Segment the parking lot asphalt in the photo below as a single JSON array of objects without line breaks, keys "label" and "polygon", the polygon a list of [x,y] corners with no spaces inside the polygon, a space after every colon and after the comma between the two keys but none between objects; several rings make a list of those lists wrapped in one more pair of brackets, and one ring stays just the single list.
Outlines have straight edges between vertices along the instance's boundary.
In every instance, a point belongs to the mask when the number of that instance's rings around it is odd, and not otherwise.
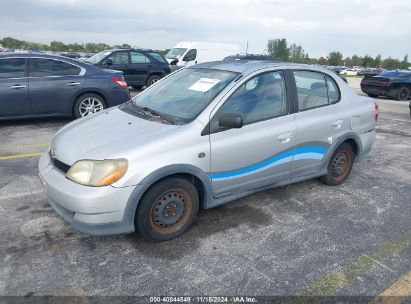
[{"label": "parking lot asphalt", "polygon": [[[54,133],[71,120],[65,119],[43,119],[1,122],[0,130],[0,295],[38,296],[43,295],[111,296],[122,295],[138,296],[169,295],[245,295],[286,296],[290,295],[315,296],[374,296],[384,294],[403,296],[411,293],[410,273],[411,269],[411,121],[407,102],[378,99],[381,111],[377,131],[377,142],[368,158],[355,164],[350,177],[345,184],[335,187],[325,186],[316,180],[312,180],[261,192],[211,210],[201,211],[193,227],[180,238],[165,243],[155,244],[149,243],[134,235],[95,237],[76,232],[57,215],[48,204],[37,174],[38,154],[46,150]],[[350,84],[358,91],[356,80],[350,80]]]}]

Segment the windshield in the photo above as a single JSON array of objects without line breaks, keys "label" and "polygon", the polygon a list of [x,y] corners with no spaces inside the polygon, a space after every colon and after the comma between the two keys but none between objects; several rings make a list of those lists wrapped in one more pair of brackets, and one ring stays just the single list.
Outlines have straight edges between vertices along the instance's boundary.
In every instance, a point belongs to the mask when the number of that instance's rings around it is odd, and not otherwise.
[{"label": "windshield", "polygon": [[172,118],[177,122],[189,122],[199,115],[212,100],[230,83],[235,79],[238,73],[227,71],[196,68],[190,68],[181,70],[160,82],[150,89],[136,96],[132,102],[139,107],[144,108],[149,108],[168,117]]},{"label": "windshield", "polygon": [[187,50],[187,48],[173,48],[166,54],[165,58],[170,59],[179,59]]},{"label": "windshield", "polygon": [[103,51],[101,52],[96,54],[86,60],[86,62],[93,63],[91,64],[96,64],[98,63],[104,58],[112,52],[110,51]]}]

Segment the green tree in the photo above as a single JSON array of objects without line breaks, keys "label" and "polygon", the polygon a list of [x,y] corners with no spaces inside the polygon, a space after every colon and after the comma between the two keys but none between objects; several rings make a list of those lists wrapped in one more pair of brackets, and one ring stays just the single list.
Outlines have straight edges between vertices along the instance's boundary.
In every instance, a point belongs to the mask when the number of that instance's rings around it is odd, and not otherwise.
[{"label": "green tree", "polygon": [[408,55],[407,53],[404,57],[402,62],[401,63],[401,69],[408,69],[410,67],[410,63],[408,61]]},{"label": "green tree", "polygon": [[351,65],[354,66],[361,66],[362,64],[363,59],[360,57],[356,55],[353,55],[351,58]]},{"label": "green tree", "polygon": [[375,60],[370,56],[369,55],[365,55],[362,61],[362,66],[365,67],[373,67],[377,64],[375,64]]},{"label": "green tree", "polygon": [[377,55],[375,59],[374,60],[375,67],[376,67],[380,68],[382,64],[382,62],[381,55]]},{"label": "green tree", "polygon": [[288,61],[290,56],[290,51],[287,45],[287,40],[284,38],[280,39],[277,39],[269,40],[267,46],[267,51],[269,55],[275,59],[284,61]]},{"label": "green tree", "polygon": [[397,59],[391,58],[393,57],[389,57],[385,59],[384,59],[382,63],[383,68],[386,69],[399,69],[401,66],[401,64],[399,60]]},{"label": "green tree", "polygon": [[293,44],[290,45],[289,50],[290,57],[289,58],[290,61],[296,63],[305,63],[307,62],[307,58],[306,57],[305,52],[301,45],[298,45],[293,43]]},{"label": "green tree", "polygon": [[67,51],[67,48],[65,44],[61,42],[56,41],[52,41],[50,44],[50,50],[54,52],[65,51]]},{"label": "green tree", "polygon": [[328,64],[334,66],[338,66],[342,65],[343,59],[343,57],[342,53],[337,51],[332,51],[334,52],[329,53],[328,58]]},{"label": "green tree", "polygon": [[326,58],[322,57],[321,56],[318,60],[318,64],[323,65],[327,65],[328,64],[328,60]]}]

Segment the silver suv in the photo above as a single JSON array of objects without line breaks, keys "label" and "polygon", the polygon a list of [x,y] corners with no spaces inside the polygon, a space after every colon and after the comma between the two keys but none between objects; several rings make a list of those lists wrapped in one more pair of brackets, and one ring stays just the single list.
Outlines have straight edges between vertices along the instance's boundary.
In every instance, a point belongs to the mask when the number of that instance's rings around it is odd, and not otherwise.
[{"label": "silver suv", "polygon": [[327,185],[339,185],[348,178],[354,161],[363,158],[370,150],[375,140],[375,125],[378,118],[377,105],[369,98],[356,95],[343,80],[333,73],[318,67],[261,61],[239,61],[206,63],[180,70],[166,77],[127,103],[70,123],[59,131],[54,138],[49,151],[42,156],[39,163],[40,175],[53,208],[77,230],[93,235],[130,233],[136,231],[150,241],[164,241],[174,238],[186,231],[196,218],[199,208],[208,209],[265,189],[318,177]]}]

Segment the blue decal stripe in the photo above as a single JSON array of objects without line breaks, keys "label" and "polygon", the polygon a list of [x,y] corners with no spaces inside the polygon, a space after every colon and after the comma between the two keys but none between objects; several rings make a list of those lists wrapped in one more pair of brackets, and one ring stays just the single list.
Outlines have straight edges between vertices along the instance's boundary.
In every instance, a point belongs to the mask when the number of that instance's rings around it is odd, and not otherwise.
[{"label": "blue decal stripe", "polygon": [[287,163],[293,160],[310,159],[316,159],[321,160],[327,151],[327,148],[323,147],[305,147],[303,148],[299,148],[295,150],[286,152],[267,160],[255,165],[242,169],[229,172],[221,173],[210,174],[209,176],[213,181],[217,181],[228,180],[250,175],[254,174],[275,166]]}]

